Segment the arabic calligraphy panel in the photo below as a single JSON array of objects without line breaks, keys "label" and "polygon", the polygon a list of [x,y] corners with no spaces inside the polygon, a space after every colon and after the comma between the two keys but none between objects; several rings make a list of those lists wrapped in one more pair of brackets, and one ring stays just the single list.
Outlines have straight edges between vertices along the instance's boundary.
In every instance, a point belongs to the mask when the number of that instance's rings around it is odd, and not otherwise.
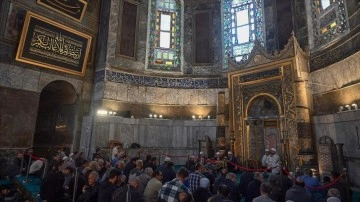
[{"label": "arabic calligraphy panel", "polygon": [[71,29],[63,25],[51,20],[45,18],[29,11],[26,16],[23,30],[17,52],[16,60],[38,66],[74,74],[83,76],[84,75],[91,43],[91,36],[87,35],[76,30]]}]

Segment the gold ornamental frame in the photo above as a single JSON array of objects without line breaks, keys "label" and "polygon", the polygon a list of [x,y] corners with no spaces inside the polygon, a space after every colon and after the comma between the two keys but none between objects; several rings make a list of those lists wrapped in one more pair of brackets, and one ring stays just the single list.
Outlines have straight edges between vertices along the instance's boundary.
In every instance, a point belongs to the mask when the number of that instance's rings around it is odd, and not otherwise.
[{"label": "gold ornamental frame", "polygon": [[[240,157],[240,161],[244,163],[249,159],[249,151],[250,147],[248,133],[246,132],[245,119],[249,116],[247,115],[251,102],[259,96],[266,96],[272,99],[276,104],[279,111],[279,119],[276,119],[278,123],[277,129],[279,130],[279,138],[282,138],[283,135],[281,131],[284,123],[281,122],[281,117],[285,117],[286,111],[284,105],[280,104],[276,97],[270,93],[262,92],[258,93],[250,98],[245,104],[242,97],[237,97],[237,93],[234,90],[238,88],[242,95],[242,88],[248,86],[275,81],[277,81],[283,85],[286,84],[284,80],[286,76],[284,74],[286,68],[290,67],[291,70],[295,62],[293,57],[271,62],[265,64],[259,65],[250,69],[246,69],[234,71],[228,74],[229,90],[229,98],[230,118],[229,123],[230,129],[235,131],[236,144],[237,148],[236,154]],[[254,74],[269,70],[275,69],[279,68],[279,75],[275,75],[270,77],[257,80],[242,82],[238,79],[242,76]],[[284,161],[288,161],[289,155],[284,156]],[[236,103],[240,104],[238,109],[236,106]],[[282,100],[281,102],[283,103],[286,101]],[[240,122],[235,121],[239,119]],[[295,93],[292,90],[291,93]]]},{"label": "gold ornamental frame", "polygon": [[26,16],[15,60],[44,68],[81,76],[84,76],[90,51],[92,38],[91,36],[76,30],[54,21],[32,12],[28,11]]},{"label": "gold ornamental frame", "polygon": [[[37,0],[37,3],[52,10],[53,10],[78,22],[81,22],[85,13],[87,6],[87,2],[83,0],[79,0],[77,1],[83,5],[82,10],[81,7],[82,6],[77,5],[79,10],[81,10],[81,13],[79,17],[80,18],[73,17],[76,15],[72,16],[71,13],[74,14],[75,14],[76,11],[72,11],[69,9],[74,9],[74,7],[72,6],[67,5],[61,2],[61,0]],[[68,12],[69,14],[65,13]],[[55,3],[56,2],[58,3]]]}]

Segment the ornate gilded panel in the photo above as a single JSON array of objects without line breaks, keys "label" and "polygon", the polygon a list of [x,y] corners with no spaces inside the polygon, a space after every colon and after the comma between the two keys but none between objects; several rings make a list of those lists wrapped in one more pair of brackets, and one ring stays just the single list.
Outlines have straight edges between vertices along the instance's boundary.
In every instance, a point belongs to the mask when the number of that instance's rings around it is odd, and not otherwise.
[{"label": "ornate gilded panel", "polygon": [[287,147],[288,147],[286,151],[290,152],[287,153],[289,162],[293,163],[292,168],[297,167],[298,159],[297,155],[299,154],[300,147],[298,143],[297,129],[296,112],[294,89],[293,83],[294,83],[292,75],[292,66],[288,65],[283,68],[284,74],[283,81],[283,85],[284,105],[283,103],[284,111],[284,125],[288,127],[283,129],[284,136],[284,140]]},{"label": "ornate gilded panel", "polygon": [[265,93],[270,94],[277,98],[277,99],[281,104],[282,102],[281,97],[282,99],[281,90],[281,81],[279,80],[273,80],[275,81],[271,81],[263,83],[246,86],[244,86],[242,90],[243,94],[243,100],[244,106],[247,106],[249,103],[250,99],[257,95],[261,93]]},{"label": "ornate gilded panel", "polygon": [[272,69],[255,73],[251,74],[244,75],[239,77],[241,83],[251,81],[259,80],[267,78],[270,78],[276,76],[280,76],[281,72],[279,68],[275,68],[273,69]]}]

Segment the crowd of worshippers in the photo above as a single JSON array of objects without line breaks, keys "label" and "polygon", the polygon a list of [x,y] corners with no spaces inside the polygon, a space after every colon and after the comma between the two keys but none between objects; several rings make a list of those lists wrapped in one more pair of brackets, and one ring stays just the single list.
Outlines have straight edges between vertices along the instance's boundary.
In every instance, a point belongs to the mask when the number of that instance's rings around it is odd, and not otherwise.
[{"label": "crowd of worshippers", "polygon": [[[66,155],[63,151],[59,151],[49,162],[46,174],[39,168],[40,162],[44,162],[42,158],[33,162],[31,166],[22,166],[23,170],[19,169],[20,163],[26,164],[26,159],[20,153],[14,163],[14,167],[20,171],[12,174],[25,174],[27,167],[30,169],[29,174],[42,177],[42,181],[39,194],[42,200],[49,202],[65,202],[69,201],[86,202],[196,202],[270,202],[274,201],[279,202],[345,202],[350,201],[349,188],[345,180],[341,178],[340,173],[334,172],[320,183],[317,177],[313,177],[311,170],[288,172],[283,169],[273,169],[278,163],[275,149],[267,150],[262,162],[263,166],[271,169],[264,172],[253,172],[254,166],[250,165],[248,171],[241,171],[237,165],[237,159],[232,152],[222,153],[216,153],[214,158],[208,159],[204,153],[200,152],[198,156],[191,156],[183,167],[176,171],[170,158],[166,157],[164,161],[159,163],[157,157],[148,155],[143,159],[127,156],[120,148],[112,151],[112,158],[107,161],[97,154],[89,161],[85,158],[85,154],[76,152]],[[225,159],[228,165],[220,168],[212,163],[215,161]],[[328,183],[332,185],[320,190],[311,188],[318,187]]]}]

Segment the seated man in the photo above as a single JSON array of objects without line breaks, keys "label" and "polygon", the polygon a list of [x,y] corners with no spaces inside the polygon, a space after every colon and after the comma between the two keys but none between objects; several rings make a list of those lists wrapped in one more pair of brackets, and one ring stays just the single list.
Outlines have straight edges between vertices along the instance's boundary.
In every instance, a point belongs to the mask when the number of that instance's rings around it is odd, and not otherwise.
[{"label": "seated man", "polygon": [[183,185],[184,181],[188,178],[189,174],[188,170],[186,168],[182,167],[183,168],[180,168],[176,175],[176,178],[164,184],[161,189],[158,196],[158,200],[156,201],[177,201],[179,200],[179,196],[181,192],[186,192],[190,193],[190,190],[186,187]]},{"label": "seated man", "polygon": [[0,188],[0,201],[9,202],[16,202],[21,201],[22,197],[20,193],[21,192],[15,191],[17,190],[12,190],[9,185],[1,185]]}]

